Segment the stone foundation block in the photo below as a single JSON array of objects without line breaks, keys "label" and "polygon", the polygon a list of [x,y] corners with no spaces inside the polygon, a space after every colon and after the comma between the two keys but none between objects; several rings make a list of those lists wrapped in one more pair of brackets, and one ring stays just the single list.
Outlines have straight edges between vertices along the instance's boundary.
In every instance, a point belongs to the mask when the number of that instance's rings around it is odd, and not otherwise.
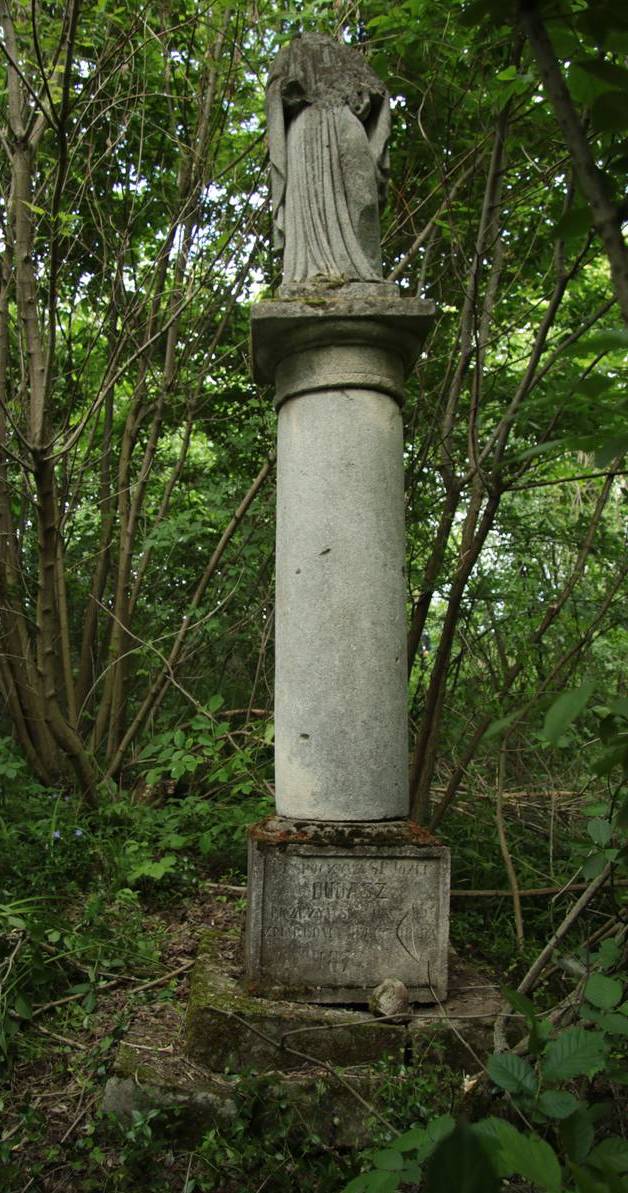
[{"label": "stone foundation block", "polygon": [[161,1008],[158,1018],[152,1021],[148,1009],[140,1012],[117,1054],[114,1071],[106,1083],[102,1106],[104,1113],[113,1115],[125,1126],[132,1124],[134,1114],[157,1110],[163,1117],[159,1132],[191,1147],[197,1144],[210,1129],[229,1133],[236,1120],[248,1122],[250,1130],[261,1133],[277,1129],[278,1120],[284,1125],[286,1137],[297,1141],[305,1130],[310,1138],[317,1134],[323,1145],[344,1148],[364,1147],[371,1141],[371,1116],[359,1098],[377,1106],[381,1089],[388,1089],[397,1078],[367,1069],[343,1070],[343,1083],[313,1068],[306,1072],[273,1072],[248,1077],[220,1075],[194,1063],[184,1051],[181,1016],[172,1007]]},{"label": "stone foundation block", "polygon": [[[135,1112],[155,1109],[166,1115],[160,1129],[193,1146],[210,1128],[229,1135],[233,1123],[249,1122],[251,1130],[275,1129],[278,1115],[285,1126],[285,1136],[297,1145],[305,1130],[310,1138],[316,1134],[325,1146],[362,1147],[372,1141],[372,1115],[361,1099],[384,1112],[394,1086],[411,1096],[415,1072],[438,1063],[462,1072],[474,1072],[492,1049],[493,1019],[505,1008],[497,986],[452,954],[447,1006],[419,1007],[392,1025],[374,1020],[369,1015],[245,996],[212,952],[200,955],[192,982],[192,995],[186,1018],[178,1006],[156,1002],[139,1010],[117,1053],[102,1105],[123,1123],[131,1123]],[[316,1049],[321,1062],[285,1071],[294,1062],[270,1037],[266,1042],[258,1036],[254,1047],[260,1049],[254,1053],[250,1041],[258,1034],[271,1037],[273,1030],[300,1049],[300,1034],[303,1026],[309,1036],[307,1050]],[[229,1063],[240,1060],[240,1072],[228,1072]],[[370,1037],[365,1027],[370,1019],[375,1029]],[[363,1063],[376,1056],[378,1064]],[[313,1043],[321,1027],[319,1045]],[[211,934],[205,946],[212,948]],[[381,1063],[386,1054],[391,1063]]]},{"label": "stone foundation block", "polygon": [[422,829],[408,821],[311,824],[272,816],[249,831],[248,904],[246,935],[246,988],[255,995],[318,1003],[367,1004],[374,988],[387,978],[397,978],[407,986],[411,1002],[432,1003],[446,1000],[449,905],[449,851]]},{"label": "stone foundation block", "polygon": [[387,1058],[403,1064],[407,1035],[405,1026],[375,1019],[370,1014],[254,997],[246,994],[235,980],[221,972],[207,954],[200,954],[193,971],[187,1016],[186,1049],[192,1059],[216,1072],[239,1072],[252,1069],[259,1071],[302,1069],[318,1062],[347,1066],[371,1063]]}]

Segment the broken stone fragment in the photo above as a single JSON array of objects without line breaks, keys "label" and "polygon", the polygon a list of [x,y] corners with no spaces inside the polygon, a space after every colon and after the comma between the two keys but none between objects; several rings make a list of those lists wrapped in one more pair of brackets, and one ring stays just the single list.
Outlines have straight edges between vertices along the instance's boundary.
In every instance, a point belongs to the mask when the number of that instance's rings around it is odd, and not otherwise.
[{"label": "broken stone fragment", "polygon": [[400,980],[396,978],[386,978],[374,989],[369,1002],[369,1009],[374,1015],[387,1016],[407,1013],[409,1004],[409,994],[406,985]]}]

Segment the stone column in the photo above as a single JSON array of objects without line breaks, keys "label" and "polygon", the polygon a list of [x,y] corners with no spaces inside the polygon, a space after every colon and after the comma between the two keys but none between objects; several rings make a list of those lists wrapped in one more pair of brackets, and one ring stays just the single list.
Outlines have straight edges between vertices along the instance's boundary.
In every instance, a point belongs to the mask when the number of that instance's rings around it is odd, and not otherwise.
[{"label": "stone column", "polygon": [[385,976],[402,979],[417,1002],[446,996],[448,851],[408,820],[408,775],[402,404],[404,380],[415,361],[434,313],[430,302],[400,297],[395,286],[346,286],[337,292],[258,303],[252,314],[253,375],[260,384],[274,383],[278,412],[275,733],[277,815],[250,833],[247,974],[251,991],[328,1002],[363,1002]]},{"label": "stone column", "polygon": [[303,301],[260,303],[253,313],[254,376],[261,383],[275,383],[278,412],[275,711],[276,804],[279,815],[314,821],[381,821],[408,815],[407,693],[402,401],[403,379],[415,359],[432,314],[431,303],[399,299],[393,286],[362,288],[394,292],[387,298],[330,298],[313,303]]}]

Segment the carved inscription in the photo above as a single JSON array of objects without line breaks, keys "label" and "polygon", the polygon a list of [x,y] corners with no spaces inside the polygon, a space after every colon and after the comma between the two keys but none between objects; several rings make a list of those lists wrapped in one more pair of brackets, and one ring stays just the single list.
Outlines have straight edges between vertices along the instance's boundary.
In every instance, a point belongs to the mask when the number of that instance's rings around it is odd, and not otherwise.
[{"label": "carved inscription", "polygon": [[324,858],[300,854],[266,861],[262,938],[262,965],[268,964],[278,980],[289,984],[359,986],[365,972],[380,978],[397,976],[410,986],[425,985],[434,956],[439,911],[437,863],[413,857],[376,858],[355,856]]}]

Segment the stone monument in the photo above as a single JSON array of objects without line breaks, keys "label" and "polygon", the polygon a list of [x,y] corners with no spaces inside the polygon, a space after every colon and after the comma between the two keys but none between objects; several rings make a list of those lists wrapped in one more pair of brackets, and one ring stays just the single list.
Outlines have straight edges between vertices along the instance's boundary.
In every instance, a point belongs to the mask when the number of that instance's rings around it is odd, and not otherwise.
[{"label": "stone monument", "polygon": [[283,280],[276,300],[257,303],[252,316],[253,373],[258,384],[274,384],[278,417],[275,727],[276,815],[250,830],[246,964],[248,989],[253,993],[320,1003],[366,1003],[382,980],[394,978],[406,985],[412,1001],[435,1002],[447,997],[449,851],[408,819],[403,438],[401,409],[404,381],[414,364],[434,314],[431,302],[399,295],[398,287],[382,280],[379,216],[387,185],[390,109],[387,91],[359,51],[320,34],[305,34],[280,51],[268,76],[267,107],[275,245],[283,252]]},{"label": "stone monument", "polygon": [[[372,1142],[372,1106],[390,1088],[391,1072],[378,1067],[385,1057],[397,1064],[397,1089],[403,1088],[405,1066],[425,1066],[433,1055],[462,1070],[492,1050],[494,1017],[503,1008],[495,988],[453,956],[447,989],[449,851],[408,819],[406,700],[402,390],[433,315],[430,303],[406,297],[382,280],[379,225],[388,167],[389,105],[385,89],[358,52],[319,35],[304,35],[278,54],[267,87],[275,239],[284,256],[283,282],[276,300],[259,302],[252,315],[254,377],[275,387],[278,423],[276,658],[276,814],[250,829],[245,983],[233,958],[238,931],[205,927],[194,967],[185,1022],[173,1003],[142,1007],[118,1051],[103,1105],[127,1124],[150,1108],[174,1110],[187,1144],[251,1111],[251,1086],[239,1084],[239,1074],[252,1068],[260,1075],[255,1102],[255,1129],[262,1131],[280,1117],[298,1145],[302,1124],[332,1147],[360,1147]],[[321,1097],[322,1073],[329,1085]]]}]

